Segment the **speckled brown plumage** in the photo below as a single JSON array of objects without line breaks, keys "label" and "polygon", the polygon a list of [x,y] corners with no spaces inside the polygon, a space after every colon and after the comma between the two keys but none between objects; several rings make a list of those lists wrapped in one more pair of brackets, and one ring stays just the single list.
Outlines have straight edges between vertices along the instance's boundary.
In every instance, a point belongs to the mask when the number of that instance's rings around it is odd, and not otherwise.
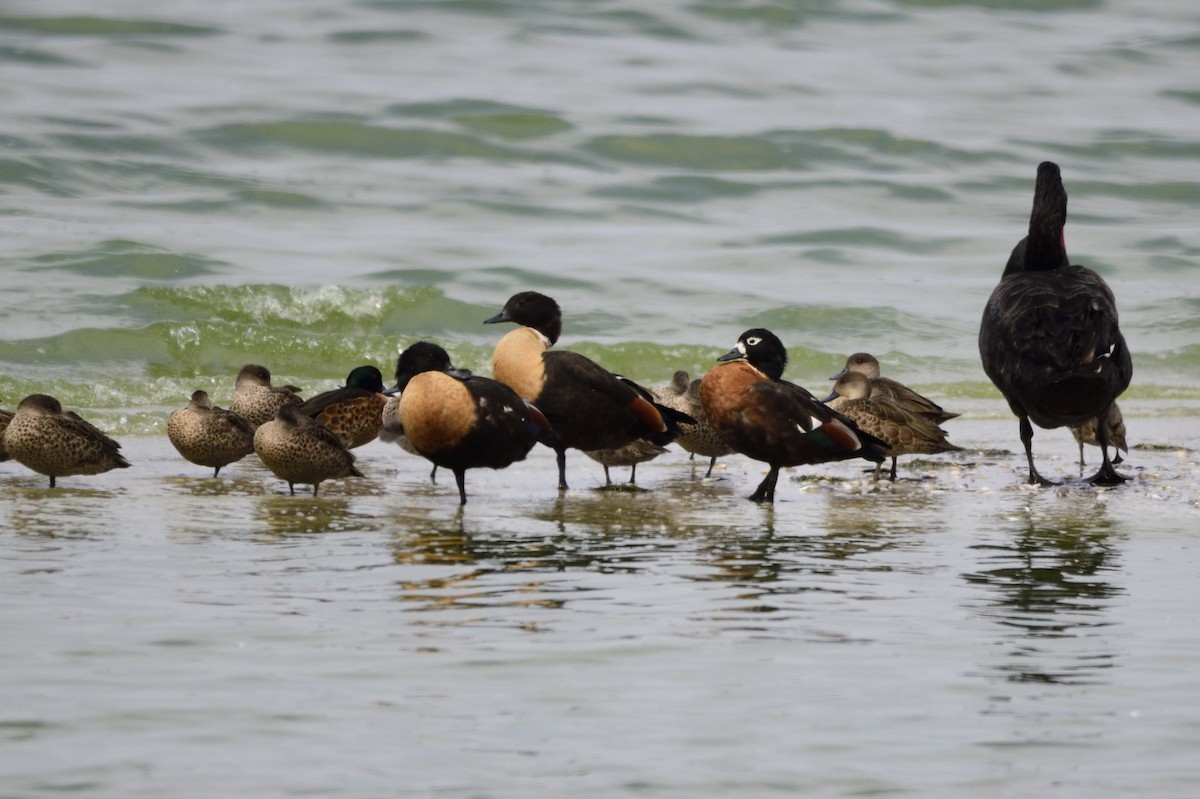
[{"label": "speckled brown plumage", "polygon": [[[1107,419],[1108,444],[1120,451],[1128,452],[1126,437],[1126,430],[1121,412],[1118,405],[1114,402],[1110,408]],[[1097,434],[1096,420],[1094,419],[1080,426],[1071,426],[1071,431],[1079,447],[1081,468],[1086,465],[1084,457],[1084,445],[1100,446]],[[1122,463],[1123,459],[1118,452],[1111,460],[1114,465]]]},{"label": "speckled brown plumage", "polygon": [[673,441],[691,454],[711,458],[705,477],[711,476],[717,458],[733,453],[733,449],[708,424],[699,396],[700,379],[690,380],[688,371],[676,370],[669,384],[648,389],[658,403],[688,415],[697,420],[695,424],[682,421],[678,424],[682,433]]},{"label": "speckled brown plumage", "polygon": [[[1109,408],[1129,385],[1133,370],[1131,355],[1119,327],[1116,303],[1111,289],[1099,274],[1085,267],[1070,264],[1065,247],[1064,231],[1067,215],[1067,196],[1057,164],[1045,162],[1039,165],[1028,234],[1013,248],[1001,279],[986,304],[980,326],[979,349],[984,370],[1004,396],[1020,424],[1020,433],[1027,457],[1029,484],[1051,484],[1036,469],[1032,452],[1033,423],[1045,428],[1083,425],[1093,419],[1106,417]],[[1100,426],[1097,433],[1104,459],[1100,468],[1087,482],[1114,486],[1129,479],[1113,468],[1107,449],[1107,428]]]},{"label": "speckled brown plumage", "polygon": [[119,454],[120,444],[73,412],[64,412],[58,400],[48,395],[34,394],[22,400],[4,433],[4,444],[11,458],[37,472],[49,476],[51,489],[56,486],[56,477],[72,475],[88,475],[101,473],[131,465]]},{"label": "speckled brown plumage", "polygon": [[301,405],[299,409],[301,414],[313,418],[337,434],[348,448],[355,448],[370,442],[378,436],[382,423],[382,412],[389,398],[383,394],[384,388],[380,371],[372,365],[356,367],[348,376],[344,387],[321,393]]},{"label": "speckled brown plumage", "polygon": [[631,470],[629,485],[636,485],[636,465],[651,460],[667,452],[666,448],[645,439],[638,439],[621,447],[595,450],[583,450],[585,455],[603,466],[607,486],[613,485],[608,468],[614,466],[630,466]]},{"label": "speckled brown plumage", "polygon": [[233,412],[214,405],[205,390],[198,390],[193,393],[188,407],[173,411],[168,419],[167,432],[170,442],[185,459],[195,464],[213,468],[215,478],[222,467],[239,460],[254,451],[253,441],[255,429],[248,421]]},{"label": "speckled brown plumage", "polygon": [[299,389],[293,386],[272,386],[270,372],[265,367],[253,364],[246,364],[240,371],[235,382],[235,387],[228,409],[244,418],[256,427],[273,419],[278,411],[284,404],[291,403],[299,404],[304,401],[299,395]]},{"label": "speckled brown plumage", "polygon": [[316,421],[299,413],[296,404],[286,404],[278,411],[274,419],[263,424],[256,431],[254,437],[254,449],[264,463],[274,474],[288,483],[290,492],[294,494],[294,484],[313,484],[313,497],[317,496],[320,482],[330,479],[364,476],[354,467],[355,457],[344,445],[337,435]]},{"label": "speckled brown plumage", "polygon": [[10,457],[3,443],[4,432],[15,414],[11,412],[0,408],[0,462],[7,461]]},{"label": "speckled brown plumage", "polygon": [[882,376],[879,362],[872,354],[860,352],[848,356],[845,367],[831,378],[836,381],[850,372],[857,372],[868,378],[870,385],[870,397],[875,398],[885,398],[893,400],[901,407],[907,410],[925,415],[939,423],[958,417],[960,414],[946,411],[939,405],[901,382]]},{"label": "speckled brown plumage", "polygon": [[[961,450],[946,440],[946,434],[929,415],[914,410],[889,397],[874,395],[874,386],[865,375],[857,372],[847,372],[838,379],[827,402],[830,407],[853,420],[860,429],[886,442],[891,460],[890,480],[896,480],[896,465],[898,456],[909,454],[933,454]],[[876,465],[875,475],[877,480],[882,465]]]}]

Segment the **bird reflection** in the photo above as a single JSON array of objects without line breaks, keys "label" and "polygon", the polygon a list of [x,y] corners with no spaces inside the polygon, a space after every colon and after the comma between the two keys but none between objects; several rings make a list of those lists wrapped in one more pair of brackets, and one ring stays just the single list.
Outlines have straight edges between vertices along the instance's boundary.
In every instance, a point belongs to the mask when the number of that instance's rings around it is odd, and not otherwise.
[{"label": "bird reflection", "polygon": [[[605,575],[634,574],[672,559],[676,550],[686,547],[687,535],[675,527],[677,505],[668,492],[619,493],[579,492],[532,504],[514,516],[477,518],[468,512],[448,520],[440,510],[423,517],[418,509],[393,519],[396,529],[393,551],[396,564],[418,567],[401,582],[399,599],[423,610],[472,610],[472,615],[447,617],[442,623],[476,622],[491,609],[520,607],[559,608],[580,598],[595,599]],[[503,624],[514,624],[514,617],[501,613]],[[537,625],[527,619],[520,626]]]},{"label": "bird reflection", "polygon": [[1099,631],[1113,623],[1107,614],[1110,600],[1123,592],[1111,579],[1119,567],[1119,553],[1113,540],[1118,538],[1113,522],[1103,516],[1103,506],[1090,503],[1079,512],[1046,518],[1026,517],[1013,530],[1012,543],[999,545],[979,545],[982,569],[962,576],[970,584],[985,589],[990,601],[974,609],[977,614],[999,624],[1008,659],[995,668],[1009,680],[1022,682],[1077,683],[1098,681],[1104,671],[1114,666],[1115,655]]},{"label": "bird reflection", "polygon": [[363,518],[354,512],[352,500],[345,497],[295,497],[279,494],[261,496],[255,504],[254,513],[257,532],[275,536],[306,535],[363,530]]},{"label": "bird reflection", "polygon": [[[4,528],[19,536],[70,539],[94,539],[104,534],[121,532],[124,528],[122,519],[113,515],[97,514],[95,510],[98,504],[119,501],[124,492],[119,489],[109,490],[101,488],[70,486],[64,488],[48,489],[43,478],[22,478],[9,482],[6,488],[9,509],[4,521]],[[52,496],[57,500],[48,506],[46,499]]]},{"label": "bird reflection", "polygon": [[892,571],[902,567],[918,571],[925,568],[918,559],[888,558],[886,562],[871,557],[892,550],[918,548],[928,535],[945,527],[937,510],[945,495],[914,484],[879,492],[830,491],[824,496],[825,522],[809,535],[775,535],[775,514],[768,510],[761,530],[749,536],[743,529],[709,530],[703,550],[706,565],[716,567],[701,579],[763,584],[764,590],[792,593],[816,590],[844,591],[847,583],[838,576],[850,572]]}]

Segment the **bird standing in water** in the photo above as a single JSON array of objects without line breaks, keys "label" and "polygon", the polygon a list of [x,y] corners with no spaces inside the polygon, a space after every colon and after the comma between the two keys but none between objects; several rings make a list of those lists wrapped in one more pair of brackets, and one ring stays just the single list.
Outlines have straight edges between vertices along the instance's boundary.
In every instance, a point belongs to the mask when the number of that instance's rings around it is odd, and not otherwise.
[{"label": "bird standing in water", "polygon": [[294,386],[272,386],[270,371],[265,367],[255,364],[245,364],[235,379],[235,387],[228,409],[244,418],[256,427],[273,419],[280,408],[287,403],[302,404],[303,400],[299,395],[300,389]]},{"label": "bird standing in water", "polygon": [[258,426],[253,441],[255,451],[266,466],[278,477],[286,481],[292,495],[296,483],[313,485],[313,496],[317,497],[320,483],[329,479],[363,476],[354,465],[355,457],[336,434],[318,422],[300,413],[296,404],[288,402],[277,411],[274,419]]},{"label": "bird standing in water", "polygon": [[378,437],[382,423],[382,411],[389,399],[384,393],[381,371],[372,365],[363,365],[352,370],[347,377],[345,386],[318,394],[300,405],[299,413],[314,419],[335,432],[347,447],[352,449],[366,444]]},{"label": "bird standing in water", "polygon": [[[1032,422],[1045,429],[1083,425],[1094,419],[1106,419],[1118,396],[1129,386],[1133,371],[1131,357],[1119,325],[1114,294],[1100,275],[1083,266],[1070,264],[1065,247],[1067,196],[1057,164],[1043,161],[1038,170],[1028,235],[1014,247],[1001,279],[984,308],[979,335],[979,348],[984,370],[1004,396],[1020,423],[1020,434],[1027,456],[1030,484],[1053,485],[1037,471],[1032,452]],[[1104,458],[1100,469],[1086,481],[1097,485],[1117,485],[1129,479],[1115,470],[1108,454],[1109,435],[1107,425],[1099,425],[1095,433]]]},{"label": "bird standing in water", "polygon": [[59,401],[50,395],[33,394],[23,398],[3,434],[4,447],[11,458],[33,470],[49,477],[49,488],[56,488],[56,477],[74,475],[91,475],[131,466],[119,452],[120,444],[74,412],[64,412]]},{"label": "bird standing in water", "polygon": [[658,403],[691,416],[696,423],[680,422],[681,433],[674,442],[691,454],[710,458],[705,477],[711,476],[718,457],[730,454],[734,451],[708,424],[699,398],[700,379],[690,379],[687,370],[677,370],[673,375],[671,382],[663,386],[650,387],[650,392]]},{"label": "bird standing in water", "polygon": [[242,458],[254,451],[253,442],[255,427],[239,415],[214,405],[205,390],[197,390],[192,395],[189,405],[170,414],[167,427],[168,438],[179,453],[187,460],[198,465],[214,468],[214,478],[218,475],[221,468]]},{"label": "bird standing in water", "polygon": [[[863,430],[887,442],[891,463],[889,479],[895,482],[898,456],[908,454],[938,454],[962,449],[947,441],[945,432],[939,427],[935,416],[917,411],[891,397],[875,395],[871,380],[860,372],[849,371],[838,378],[831,394],[823,400],[835,410],[850,418]],[[878,480],[882,465],[875,468],[875,479]]]},{"label": "bird standing in water", "polygon": [[749,498],[756,502],[772,503],[781,467],[821,463],[860,457],[878,464],[885,459],[886,443],[864,432],[851,420],[823,404],[803,387],[782,379],[788,355],[781,341],[770,331],[758,328],[746,331],[740,336],[734,349],[717,359],[722,363],[707,372],[700,385],[700,399],[708,422],[734,450],[769,465],[768,474]]},{"label": "bird standing in water", "polygon": [[879,362],[872,354],[859,352],[848,356],[845,367],[829,379],[837,381],[853,371],[865,376],[869,383],[869,397],[877,399],[884,398],[893,400],[902,408],[928,417],[938,424],[957,417],[961,414],[946,411],[939,405],[903,383],[887,377],[882,376]]},{"label": "bird standing in water", "polygon": [[640,438],[664,447],[680,433],[679,422],[696,422],[690,417],[655,402],[647,390],[632,381],[612,373],[581,354],[568,351],[547,351],[558,340],[562,326],[561,310],[554,299],[536,292],[521,292],[509,298],[502,311],[483,323],[514,322],[522,326],[504,335],[493,351],[493,373],[495,378],[538,407],[548,417],[557,435],[556,451],[560,490],[567,490],[565,466],[567,449],[604,450],[622,447]]},{"label": "bird standing in water", "polygon": [[418,453],[437,465],[454,472],[462,506],[466,504],[465,473],[468,468],[487,467],[498,469],[524,459],[538,440],[552,446],[557,440],[546,418],[505,384],[454,368],[444,348],[428,342],[418,342],[404,349],[397,360],[395,390],[401,391],[398,412],[399,430]]}]

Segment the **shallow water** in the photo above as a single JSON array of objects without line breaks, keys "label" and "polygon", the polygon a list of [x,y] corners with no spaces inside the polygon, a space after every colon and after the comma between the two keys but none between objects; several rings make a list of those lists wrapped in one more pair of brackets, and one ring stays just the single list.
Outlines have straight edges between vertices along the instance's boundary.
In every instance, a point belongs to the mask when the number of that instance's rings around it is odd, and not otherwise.
[{"label": "shallow water", "polygon": [[[51,493],[40,478],[6,475],[4,576],[6,785],[10,794],[172,795],[229,790],[265,794],[520,796],[647,794],[852,795],[872,793],[1023,795],[1047,791],[1175,796],[1192,775],[1196,634],[1189,622],[1199,463],[1193,451],[1134,449],[1126,467],[1137,479],[1120,490],[1032,489],[1019,485],[1019,460],[1003,449],[1013,426],[1006,420],[961,425],[983,448],[902,466],[897,484],[874,484],[852,463],[790,473],[772,510],[743,500],[762,472],[746,459],[728,458],[711,479],[677,452],[639,468],[643,491],[602,491],[594,463],[569,459],[574,490],[559,497],[552,454],[543,449],[507,471],[470,473],[468,506],[459,511],[453,486],[429,484],[426,463],[376,441],[362,450],[367,479],[326,483],[319,498],[292,495],[251,457],[217,480],[180,462],[157,438],[133,437],[127,445],[136,469],[67,480]],[[1070,441],[1057,441],[1042,466],[1060,478],[1077,472]]]},{"label": "shallow water", "polygon": [[[16,463],[0,463],[0,785],[3,796],[371,795],[458,796],[1181,796],[1194,786],[1198,633],[1190,620],[1200,479],[1200,285],[1188,277],[1200,248],[1195,222],[1200,18],[1189,3],[849,3],[407,2],[105,3],[26,1],[0,11],[0,59],[5,71],[0,148],[0,405],[46,391],[121,439],[132,469],[61,480],[57,491]],[[789,377],[818,391],[851,351],[872,350],[890,372],[964,415],[946,426],[964,452],[901,464],[901,481],[877,486],[850,463],[790,471],[773,510],[744,501],[763,471],[745,458],[726,458],[712,481],[676,451],[637,469],[643,491],[600,491],[601,468],[576,454],[568,458],[572,491],[560,497],[547,450],[503,472],[470,473],[468,507],[421,462],[377,441],[358,451],[366,479],[326,483],[320,497],[294,496],[251,456],[215,479],[180,459],[165,439],[166,415],[200,387],[224,405],[239,366],[254,361],[313,395],[368,361],[390,373],[397,349],[423,336],[444,343],[458,364],[486,374],[498,330],[481,325],[512,292],[533,288],[556,296],[567,313],[562,344],[649,384],[682,367],[699,375],[750,326],[769,326],[790,346]],[[1016,422],[980,368],[975,341],[981,308],[1027,222],[1037,162],[1058,161],[1071,197],[1068,250],[1113,285],[1137,370],[1123,404],[1134,483],[1116,490],[1024,488]],[[1038,431],[1034,448],[1047,475],[1077,477],[1076,448],[1067,433]]]}]

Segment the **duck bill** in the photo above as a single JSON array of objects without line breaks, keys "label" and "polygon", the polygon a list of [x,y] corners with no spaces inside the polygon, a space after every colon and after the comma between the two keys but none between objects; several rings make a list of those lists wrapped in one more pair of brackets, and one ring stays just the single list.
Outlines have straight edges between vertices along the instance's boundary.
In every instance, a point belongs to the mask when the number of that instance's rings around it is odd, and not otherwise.
[{"label": "duck bill", "polygon": [[715,360],[724,362],[742,359],[745,359],[745,354],[738,348],[736,347],[723,355],[720,356]]},{"label": "duck bill", "polygon": [[402,392],[401,385],[397,384],[389,388],[384,389],[381,393],[387,396],[393,396]]},{"label": "duck bill", "polygon": [[839,395],[837,391],[835,390],[826,397],[821,400],[822,403],[828,403],[836,399]]},{"label": "duck bill", "polygon": [[830,380],[834,381],[838,380],[847,375],[849,371],[848,368],[843,368],[841,371],[834,375],[829,378]]},{"label": "duck bill", "polygon": [[501,312],[483,321],[483,324],[492,324],[512,321],[511,317],[503,310]]},{"label": "duck bill", "polygon": [[446,369],[446,373],[459,380],[464,380],[473,377],[473,373],[468,369],[457,367],[453,365]]}]

